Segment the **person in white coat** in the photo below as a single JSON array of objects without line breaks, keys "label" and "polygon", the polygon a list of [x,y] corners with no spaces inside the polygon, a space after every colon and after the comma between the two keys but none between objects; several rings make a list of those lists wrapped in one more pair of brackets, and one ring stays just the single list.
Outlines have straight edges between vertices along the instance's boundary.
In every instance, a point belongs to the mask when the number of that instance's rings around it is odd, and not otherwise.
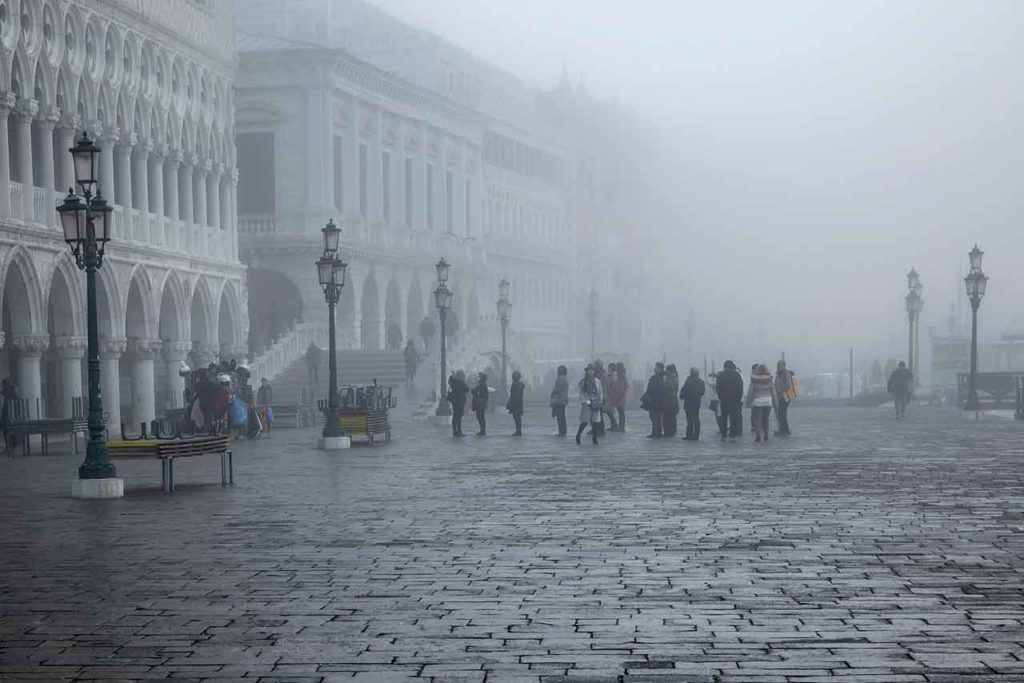
[{"label": "person in white coat", "polygon": [[579,426],[576,436],[576,443],[581,445],[581,436],[589,423],[591,427],[592,444],[598,445],[598,437],[599,425],[602,420],[602,409],[604,401],[604,392],[601,382],[596,376],[596,367],[591,364],[586,367],[584,378],[580,380],[579,387],[581,406],[579,421]]}]

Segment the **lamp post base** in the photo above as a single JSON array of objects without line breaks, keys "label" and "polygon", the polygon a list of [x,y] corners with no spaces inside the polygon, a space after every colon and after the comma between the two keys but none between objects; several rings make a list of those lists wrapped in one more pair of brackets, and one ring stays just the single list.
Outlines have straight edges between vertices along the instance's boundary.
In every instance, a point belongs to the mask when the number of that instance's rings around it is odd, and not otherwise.
[{"label": "lamp post base", "polygon": [[117,478],[105,478],[103,479],[77,479],[72,481],[72,497],[77,498],[108,499],[124,497],[124,484],[123,479]]},{"label": "lamp post base", "polygon": [[331,451],[349,449],[351,446],[351,438],[347,436],[337,436],[331,437],[323,436],[318,439],[318,449]]}]

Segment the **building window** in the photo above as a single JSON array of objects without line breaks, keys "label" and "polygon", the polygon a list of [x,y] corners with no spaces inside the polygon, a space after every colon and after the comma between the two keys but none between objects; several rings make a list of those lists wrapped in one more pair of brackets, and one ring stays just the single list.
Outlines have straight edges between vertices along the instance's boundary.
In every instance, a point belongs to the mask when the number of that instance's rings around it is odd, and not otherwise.
[{"label": "building window", "polygon": [[452,171],[447,170],[445,177],[445,219],[446,231],[450,233],[454,231],[454,211],[453,192],[454,192]]},{"label": "building window", "polygon": [[237,167],[239,171],[238,204],[245,214],[271,214],[275,212],[275,189],[274,134],[269,132],[237,133],[235,140],[237,152]]},{"label": "building window", "polygon": [[433,165],[428,164],[426,176],[426,200],[427,226],[429,230],[433,231],[435,226],[434,223],[434,169]]},{"label": "building window", "polygon": [[411,157],[406,157],[404,167],[404,206],[405,226],[411,228],[413,224],[413,161]]},{"label": "building window", "polygon": [[339,211],[343,211],[344,207],[344,189],[343,166],[343,154],[342,141],[340,136],[333,136],[333,163],[334,185],[333,193],[334,197],[333,203],[335,208]]},{"label": "building window", "polygon": [[360,144],[359,149],[359,211],[361,216],[365,218],[367,215],[367,195],[368,191],[367,156],[367,148],[365,144]]},{"label": "building window", "polygon": [[391,196],[391,184],[390,153],[386,151],[382,151],[381,158],[381,175],[382,191],[381,195],[382,207],[382,215],[385,222],[390,224]]}]

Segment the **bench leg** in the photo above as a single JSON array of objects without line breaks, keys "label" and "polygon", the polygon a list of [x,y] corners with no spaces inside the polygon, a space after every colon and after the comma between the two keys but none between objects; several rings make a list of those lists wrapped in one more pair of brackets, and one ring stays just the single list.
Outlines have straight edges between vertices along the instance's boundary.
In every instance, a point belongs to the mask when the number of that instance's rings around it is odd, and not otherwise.
[{"label": "bench leg", "polygon": [[232,486],[234,482],[233,477],[233,451],[229,450],[227,452],[228,474],[228,481]]},{"label": "bench leg", "polygon": [[164,493],[168,493],[167,481],[168,469],[167,462],[167,458],[160,458],[161,466],[161,488]]},{"label": "bench leg", "polygon": [[175,489],[174,482],[174,458],[167,458],[168,468],[168,492],[173,493]]},{"label": "bench leg", "polygon": [[226,485],[227,481],[226,464],[226,452],[222,452],[220,455],[221,479],[222,486]]}]

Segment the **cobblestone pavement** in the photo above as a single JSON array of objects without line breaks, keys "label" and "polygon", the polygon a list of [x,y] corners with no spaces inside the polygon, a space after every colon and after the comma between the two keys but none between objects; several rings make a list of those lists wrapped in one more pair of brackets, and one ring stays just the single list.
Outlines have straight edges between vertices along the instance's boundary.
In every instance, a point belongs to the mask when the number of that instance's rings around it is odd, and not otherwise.
[{"label": "cobblestone pavement", "polygon": [[975,423],[944,409],[921,410],[899,424],[885,410],[806,409],[793,413],[797,436],[767,444],[644,440],[641,434],[611,435],[597,448],[551,437],[548,419],[516,440],[505,415],[494,419],[493,436],[452,442],[438,426],[408,422],[398,425],[394,442],[335,454],[314,451],[315,431],[284,431],[237,448],[235,487],[220,488],[217,461],[179,463],[177,493],[162,495],[156,463],[120,463],[129,494],[119,501],[80,501],[66,496],[77,460],[69,455],[0,460],[0,680],[404,681],[539,682],[905,682],[1024,681],[1024,505],[1019,422],[991,419]]}]

